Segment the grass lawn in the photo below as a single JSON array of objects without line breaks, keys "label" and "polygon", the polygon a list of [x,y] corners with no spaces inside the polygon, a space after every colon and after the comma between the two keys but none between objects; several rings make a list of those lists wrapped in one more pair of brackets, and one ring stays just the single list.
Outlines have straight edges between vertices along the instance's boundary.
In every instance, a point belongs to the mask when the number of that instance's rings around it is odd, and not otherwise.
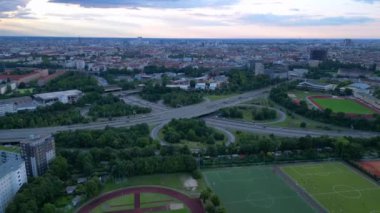
[{"label": "grass lawn", "polygon": [[292,94],[295,95],[297,99],[302,100],[306,100],[306,97],[311,96],[326,95],[320,92],[307,91],[299,90],[292,90],[288,92],[288,94]]},{"label": "grass lawn", "polygon": [[[163,186],[168,187],[179,190],[183,192],[187,192],[187,194],[193,194],[184,187],[184,182],[191,174],[179,173],[175,174],[162,174],[156,175],[140,176],[128,178],[123,181],[115,183],[111,182],[106,183],[103,188],[102,193],[111,191],[122,188],[134,186],[151,185]],[[203,180],[198,180],[198,186],[197,193],[205,189],[206,185]]]},{"label": "grass lawn", "polygon": [[20,152],[20,147],[16,146],[4,146],[0,145],[0,151],[16,152]]},{"label": "grass lawn", "polygon": [[30,94],[34,92],[34,89],[32,88],[28,88],[30,89],[17,89],[17,93],[18,92],[21,94]]},{"label": "grass lawn", "polygon": [[332,110],[334,112],[339,112],[355,114],[359,114],[363,115],[374,114],[375,112],[371,109],[364,106],[354,100],[348,99],[336,99],[330,98],[332,99],[318,98],[317,98],[312,99],[324,109],[328,108]]},{"label": "grass lawn", "polygon": [[212,95],[204,96],[207,98],[211,101],[215,101],[223,99],[232,97],[238,94],[227,94],[225,95]]},{"label": "grass lawn", "polygon": [[273,172],[273,168],[268,166],[256,166],[252,167],[240,167],[204,170],[203,174],[207,183],[220,198],[228,213],[229,212],[249,213],[254,212],[276,212],[291,213],[295,212],[295,208],[299,212],[314,212],[314,210],[298,196],[296,192],[292,191],[290,187],[278,176]]},{"label": "grass lawn", "polygon": [[380,204],[379,200],[380,196],[380,187],[375,183],[369,180],[351,168],[342,163],[322,163],[318,164],[307,164],[283,167],[282,170],[290,176],[300,186],[325,208],[330,212],[350,212],[354,213],[361,212],[380,212]]}]

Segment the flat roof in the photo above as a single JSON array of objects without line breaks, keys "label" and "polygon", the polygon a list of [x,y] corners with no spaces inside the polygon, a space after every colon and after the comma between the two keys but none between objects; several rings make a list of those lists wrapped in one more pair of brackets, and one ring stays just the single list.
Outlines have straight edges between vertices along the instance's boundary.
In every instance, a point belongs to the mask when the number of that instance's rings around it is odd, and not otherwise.
[{"label": "flat roof", "polygon": [[[11,172],[18,169],[21,166],[19,165],[24,163],[24,162],[20,154],[13,152],[4,151],[0,151],[0,178],[2,178],[10,172]],[[5,162],[2,161],[4,155],[6,158]]]},{"label": "flat roof", "polygon": [[68,91],[63,91],[47,93],[43,93],[34,95],[35,98],[47,99],[51,99],[60,97],[65,96],[74,96],[78,95],[82,93],[82,91],[78,90],[66,90]]}]

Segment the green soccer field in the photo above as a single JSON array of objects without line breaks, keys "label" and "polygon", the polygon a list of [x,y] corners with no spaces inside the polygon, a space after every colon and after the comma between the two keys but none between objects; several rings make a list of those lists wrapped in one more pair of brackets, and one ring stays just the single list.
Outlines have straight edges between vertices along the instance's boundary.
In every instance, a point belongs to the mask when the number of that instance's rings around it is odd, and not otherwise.
[{"label": "green soccer field", "polygon": [[380,196],[380,187],[375,183],[367,179],[356,171],[342,163],[321,163],[319,164],[308,164],[292,166],[286,166],[282,168],[283,171],[293,178],[294,181],[307,192],[326,209],[330,212],[350,212],[354,213],[361,212],[366,212],[371,213],[380,212],[380,204],[379,200]]},{"label": "green soccer field", "polygon": [[264,212],[274,212],[293,213],[295,209],[299,212],[314,212],[314,210],[305,202],[279,177],[275,174],[272,167],[264,167],[257,166],[253,167],[240,167],[232,168],[212,169],[203,171],[203,174],[208,185],[220,198],[227,211],[232,213],[236,212],[241,213]]},{"label": "green soccer field", "polygon": [[340,112],[354,114],[364,115],[368,115],[376,113],[371,109],[366,107],[355,101],[350,99],[346,99],[320,98],[313,98],[314,101],[324,109],[330,108],[333,112]]}]

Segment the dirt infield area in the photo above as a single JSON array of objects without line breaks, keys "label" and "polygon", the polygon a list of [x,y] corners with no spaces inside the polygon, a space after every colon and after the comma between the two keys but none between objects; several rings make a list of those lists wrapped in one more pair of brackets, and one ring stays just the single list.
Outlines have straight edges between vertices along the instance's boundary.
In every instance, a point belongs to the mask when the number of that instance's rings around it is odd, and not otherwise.
[{"label": "dirt infield area", "polygon": [[372,174],[378,177],[380,177],[380,160],[376,161],[363,161],[359,163],[360,166],[367,171]]},{"label": "dirt infield area", "polygon": [[109,212],[117,212],[132,213],[155,212],[159,212],[166,211],[170,210],[168,206],[163,206],[152,208],[151,207],[145,208],[141,206],[140,199],[140,195],[146,193],[155,193],[168,196],[173,198],[181,202],[189,209],[191,213],[205,213],[201,201],[198,199],[191,198],[186,195],[174,190],[168,188],[152,186],[143,187],[139,187],[125,188],[114,191],[100,196],[90,201],[81,207],[77,212],[80,213],[89,213],[96,209],[104,203],[110,200],[120,197],[129,195],[133,195],[135,199],[134,198],[133,208],[128,210],[118,211],[106,211]]}]

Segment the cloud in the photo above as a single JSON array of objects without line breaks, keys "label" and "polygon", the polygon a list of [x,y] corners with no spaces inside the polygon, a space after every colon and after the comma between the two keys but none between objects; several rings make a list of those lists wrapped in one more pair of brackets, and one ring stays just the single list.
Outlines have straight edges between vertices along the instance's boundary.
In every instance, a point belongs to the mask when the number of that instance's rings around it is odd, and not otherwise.
[{"label": "cloud", "polygon": [[355,1],[369,4],[373,4],[377,2],[380,2],[380,0],[353,0]]},{"label": "cloud", "polygon": [[372,22],[376,20],[371,18],[362,16],[350,17],[341,17],[343,16],[321,18],[317,17],[297,15],[285,15],[263,14],[251,14],[240,17],[240,21],[246,24],[254,24],[276,26],[302,26],[300,27],[309,26],[334,26],[349,25],[362,24]]},{"label": "cloud", "polygon": [[5,12],[14,11],[18,9],[20,7],[25,7],[26,5],[30,0],[0,0],[0,12]]},{"label": "cloud", "polygon": [[78,4],[84,7],[107,8],[125,7],[134,8],[139,7],[162,8],[192,8],[209,7],[213,7],[231,5],[239,2],[239,0],[51,0],[51,2],[62,3],[74,4]]}]

